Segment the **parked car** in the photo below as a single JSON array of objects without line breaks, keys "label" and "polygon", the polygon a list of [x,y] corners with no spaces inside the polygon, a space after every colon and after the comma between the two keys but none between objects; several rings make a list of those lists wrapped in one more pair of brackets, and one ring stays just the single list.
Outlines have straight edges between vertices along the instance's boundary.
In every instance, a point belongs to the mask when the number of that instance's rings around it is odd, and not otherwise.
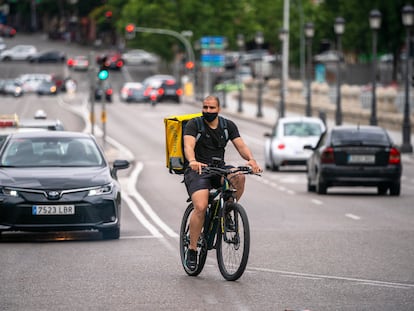
[{"label": "parked car", "polygon": [[29,60],[31,56],[36,55],[37,51],[36,47],[32,45],[17,45],[9,49],[3,50],[0,54],[0,59],[1,61],[20,60]]},{"label": "parked car", "polygon": [[265,133],[265,148],[264,152],[265,158],[265,168],[277,171],[283,166],[306,165],[307,161],[311,154],[310,150],[304,150],[304,146],[307,145],[315,146],[321,135],[326,129],[325,125],[321,119],[314,117],[285,117],[279,119],[273,128],[271,133]]},{"label": "parked car", "polygon": [[[60,131],[39,131],[35,132],[10,134],[3,144],[0,155],[0,164],[2,173],[0,177],[0,199],[2,203],[0,217],[0,234],[5,231],[60,231],[83,230],[98,230],[104,239],[118,239],[120,235],[121,195],[121,189],[117,177],[117,170],[129,168],[129,162],[125,160],[115,160],[112,166],[108,164],[103,152],[92,135],[78,132]],[[37,177],[33,184],[33,176]]]},{"label": "parked car", "polygon": [[67,66],[71,69],[75,70],[76,71],[87,71],[89,68],[89,60],[87,56],[81,55],[79,55],[72,58],[69,58],[67,62]]},{"label": "parked car", "polygon": [[173,76],[169,75],[158,74],[146,78],[143,82],[145,89],[145,95],[148,101],[151,101],[151,96],[155,91],[157,95],[157,102],[166,101],[173,101],[177,103],[180,103],[182,95],[183,95],[183,91],[178,82]]},{"label": "parked car", "polygon": [[129,103],[130,102],[145,102],[148,100],[148,96],[146,96],[145,92],[145,88],[143,84],[139,82],[127,82],[125,83],[124,83],[120,91],[120,97],[121,101]]},{"label": "parked car", "polygon": [[324,133],[316,146],[305,146],[306,149],[314,151],[307,162],[307,169],[308,191],[315,191],[319,194],[326,194],[329,187],[344,186],[353,186],[376,187],[379,195],[385,195],[389,189],[390,196],[396,196],[400,195],[402,165],[400,151],[395,145],[385,129],[377,126],[357,126],[337,126]]},{"label": "parked car", "polygon": [[121,53],[120,53],[116,51],[108,51],[97,56],[96,61],[98,65],[102,65],[103,64],[108,68],[114,70],[120,70],[124,65],[124,61],[123,61]]},{"label": "parked car", "polygon": [[158,62],[159,60],[157,56],[144,50],[140,49],[134,49],[122,54],[122,58],[127,65],[145,65],[154,64]]},{"label": "parked car", "polygon": [[3,37],[7,37],[11,38],[15,36],[17,31],[16,30],[16,29],[8,25],[4,24],[0,24],[0,36]]},{"label": "parked car", "polygon": [[66,54],[64,52],[57,50],[51,50],[47,51],[44,51],[36,53],[34,55],[30,55],[28,59],[30,63],[62,63],[64,62],[66,58]]}]

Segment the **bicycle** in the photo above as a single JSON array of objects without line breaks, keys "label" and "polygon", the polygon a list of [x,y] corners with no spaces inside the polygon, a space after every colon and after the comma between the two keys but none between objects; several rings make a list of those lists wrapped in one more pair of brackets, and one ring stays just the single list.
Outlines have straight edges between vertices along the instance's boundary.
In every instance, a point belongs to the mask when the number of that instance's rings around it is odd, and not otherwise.
[{"label": "bicycle", "polygon": [[220,188],[211,190],[209,196],[209,202],[202,231],[197,245],[198,261],[197,267],[193,272],[186,267],[185,260],[185,256],[190,243],[189,230],[189,218],[194,208],[190,198],[186,201],[190,203],[183,214],[180,231],[180,252],[182,264],[186,273],[191,276],[196,276],[200,274],[204,267],[207,257],[208,250],[216,249],[216,255],[219,269],[225,280],[234,281],[240,278],[244,272],[248,261],[250,244],[250,231],[248,217],[244,208],[238,203],[234,195],[236,191],[231,186],[230,179],[228,175],[236,173],[261,175],[253,173],[251,167],[247,166],[241,166],[234,168],[221,168],[214,166],[203,167],[203,172],[217,175],[223,177],[224,181]]}]

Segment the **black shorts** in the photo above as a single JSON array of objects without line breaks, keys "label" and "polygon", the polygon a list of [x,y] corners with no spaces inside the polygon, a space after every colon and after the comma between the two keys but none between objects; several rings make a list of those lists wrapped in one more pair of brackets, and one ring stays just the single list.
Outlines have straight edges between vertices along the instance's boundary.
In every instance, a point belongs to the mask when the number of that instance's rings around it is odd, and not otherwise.
[{"label": "black shorts", "polygon": [[[218,188],[222,185],[221,176],[214,174],[210,174],[204,173],[200,174],[196,171],[195,171],[190,168],[186,168],[184,175],[184,182],[188,193],[191,198],[193,193],[199,190],[206,189],[210,190]],[[231,168],[234,166],[224,166],[224,168]]]}]

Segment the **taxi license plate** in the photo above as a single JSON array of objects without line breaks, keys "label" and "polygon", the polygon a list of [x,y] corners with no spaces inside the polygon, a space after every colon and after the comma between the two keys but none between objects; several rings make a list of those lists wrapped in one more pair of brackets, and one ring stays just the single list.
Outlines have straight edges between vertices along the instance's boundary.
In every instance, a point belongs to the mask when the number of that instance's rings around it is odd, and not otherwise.
[{"label": "taxi license plate", "polygon": [[348,159],[348,163],[358,163],[371,164],[375,163],[375,156],[373,155],[349,155]]},{"label": "taxi license plate", "polygon": [[175,90],[173,89],[167,89],[165,93],[167,94],[165,95],[175,95]]},{"label": "taxi license plate", "polygon": [[32,215],[71,215],[75,214],[75,206],[73,205],[33,205],[32,208]]}]

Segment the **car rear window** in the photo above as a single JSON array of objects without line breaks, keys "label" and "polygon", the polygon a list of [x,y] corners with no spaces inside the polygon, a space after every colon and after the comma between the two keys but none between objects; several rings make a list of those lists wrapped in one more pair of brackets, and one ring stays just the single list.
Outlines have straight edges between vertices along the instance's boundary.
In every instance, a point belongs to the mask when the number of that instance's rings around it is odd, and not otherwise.
[{"label": "car rear window", "polygon": [[309,122],[291,122],[289,123],[285,123],[284,126],[284,136],[298,136],[302,137],[311,136],[320,136],[322,132],[322,128],[321,128],[320,124]]},{"label": "car rear window", "polygon": [[384,131],[378,131],[359,129],[349,129],[347,130],[337,130],[332,132],[332,136],[331,141],[332,141],[332,145],[336,146],[345,145],[378,145],[382,146],[389,145],[390,141],[388,137]]}]

